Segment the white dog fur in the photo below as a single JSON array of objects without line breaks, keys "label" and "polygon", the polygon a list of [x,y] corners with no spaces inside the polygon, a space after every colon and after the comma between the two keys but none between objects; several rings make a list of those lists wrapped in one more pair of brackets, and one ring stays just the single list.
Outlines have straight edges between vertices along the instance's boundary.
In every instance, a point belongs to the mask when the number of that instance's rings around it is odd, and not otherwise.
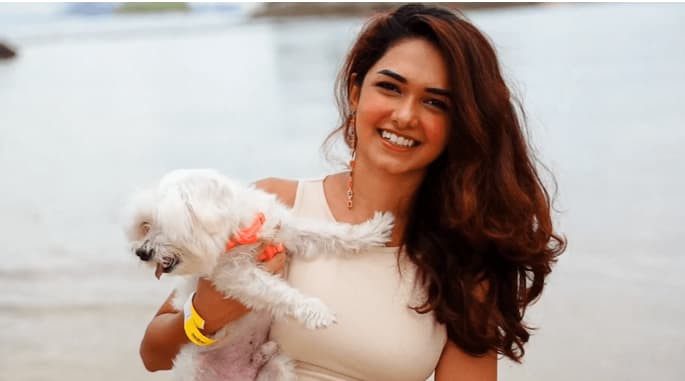
[{"label": "white dog fur", "polygon": [[[127,236],[135,253],[155,268],[158,277],[163,273],[184,276],[185,282],[175,290],[174,307],[180,310],[188,297],[195,289],[198,277],[207,277],[224,294],[238,300],[252,309],[251,313],[216,333],[217,343],[207,347],[199,347],[192,344],[185,345],[174,361],[174,370],[178,379],[191,381],[218,380],[273,380],[286,381],[295,379],[291,360],[279,353],[277,344],[267,341],[271,319],[292,318],[311,329],[325,328],[336,322],[335,315],[319,299],[303,295],[280,278],[264,270],[257,263],[255,256],[263,243],[282,243],[288,254],[310,258],[327,253],[356,253],[368,247],[384,245],[389,240],[393,225],[393,216],[389,213],[376,213],[372,219],[359,225],[315,221],[295,217],[276,197],[251,186],[244,186],[212,170],[179,170],[166,174],[157,186],[139,193],[133,198],[127,219]],[[257,243],[239,246],[225,253],[226,242],[243,228],[250,225],[260,211],[266,218]]]}]

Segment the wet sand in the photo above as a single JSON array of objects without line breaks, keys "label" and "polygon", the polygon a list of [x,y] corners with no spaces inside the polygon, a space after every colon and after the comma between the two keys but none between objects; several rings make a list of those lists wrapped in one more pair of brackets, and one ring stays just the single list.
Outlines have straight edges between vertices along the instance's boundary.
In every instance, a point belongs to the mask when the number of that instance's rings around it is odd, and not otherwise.
[{"label": "wet sand", "polygon": [[32,308],[5,309],[0,314],[0,326],[4,327],[0,335],[0,374],[0,379],[18,381],[66,380],[74,381],[97,380],[103,381],[116,380],[170,380],[169,372],[150,373],[145,370],[138,356],[138,345],[144,331],[144,322],[150,319],[154,310],[153,306],[114,305],[94,307],[66,307],[62,309]]},{"label": "wet sand", "polygon": [[[676,286],[666,279],[655,285],[650,281],[627,283],[620,277],[607,277],[562,261],[541,301],[530,310],[527,318],[533,325],[542,324],[531,339],[523,365],[518,365],[506,360],[499,361],[500,378],[504,380],[542,380],[569,381],[582,379],[605,380],[680,380],[685,369],[680,365],[685,346],[685,331],[680,326],[685,309],[680,295],[668,292]],[[156,305],[119,305],[52,308],[44,307],[4,308],[0,313],[0,365],[2,380],[22,381],[63,380],[78,381],[95,380],[104,381],[171,380],[169,372],[148,373],[138,357],[138,346],[146,325],[156,310]],[[661,286],[664,291],[656,294],[653,286]]]}]

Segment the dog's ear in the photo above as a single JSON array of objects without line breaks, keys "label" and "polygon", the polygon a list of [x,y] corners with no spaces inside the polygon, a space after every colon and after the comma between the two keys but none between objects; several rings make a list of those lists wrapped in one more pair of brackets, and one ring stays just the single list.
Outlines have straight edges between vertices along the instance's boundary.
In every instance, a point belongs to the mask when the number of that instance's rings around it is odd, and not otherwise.
[{"label": "dog's ear", "polygon": [[[165,209],[170,213],[177,214],[169,218],[178,218],[177,222],[184,221],[188,225],[180,228],[192,230],[200,228],[210,234],[221,233],[227,233],[233,229],[229,224],[237,219],[231,213],[231,205],[234,195],[232,187],[222,179],[203,176],[194,178],[187,178],[174,186],[167,198],[168,203],[159,210],[161,214]],[[170,221],[168,217],[163,221]]]},{"label": "dog's ear", "polygon": [[156,193],[155,189],[147,189],[136,192],[128,201],[123,211],[122,219],[122,223],[126,235],[129,241],[133,242],[143,239],[147,233],[149,226],[154,224],[155,206],[155,201]]}]

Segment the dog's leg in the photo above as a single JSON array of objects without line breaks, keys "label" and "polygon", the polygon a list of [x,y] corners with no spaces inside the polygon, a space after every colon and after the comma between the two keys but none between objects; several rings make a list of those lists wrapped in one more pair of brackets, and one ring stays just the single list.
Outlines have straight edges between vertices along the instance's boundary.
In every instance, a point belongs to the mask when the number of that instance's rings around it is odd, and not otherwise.
[{"label": "dog's leg", "polygon": [[321,254],[342,252],[347,253],[357,253],[365,248],[382,246],[390,240],[394,218],[390,212],[376,212],[373,218],[361,224],[332,223],[295,218],[285,218],[282,222],[281,228],[274,238],[274,242],[283,242],[290,253],[308,258],[314,257]]},{"label": "dog's leg", "polygon": [[212,279],[216,287],[225,294],[236,299],[249,308],[268,311],[276,319],[286,316],[291,316],[310,329],[324,328],[336,322],[335,316],[322,301],[316,298],[306,296],[290,286],[282,279],[250,263],[244,262],[239,264],[235,264],[229,271],[217,271],[213,274]]},{"label": "dog's leg", "polygon": [[174,297],[172,301],[172,304],[176,310],[181,311],[186,301],[192,292],[196,290],[198,278],[193,276],[194,277],[187,277],[182,281],[178,283],[174,291]]},{"label": "dog's leg", "polygon": [[262,368],[267,362],[271,360],[278,351],[278,344],[274,341],[267,341],[260,346],[252,355],[250,359],[250,364],[256,368]]},{"label": "dog's leg", "polygon": [[294,362],[286,356],[282,354],[278,354],[270,359],[260,370],[255,381],[295,381],[297,379],[294,368]]}]

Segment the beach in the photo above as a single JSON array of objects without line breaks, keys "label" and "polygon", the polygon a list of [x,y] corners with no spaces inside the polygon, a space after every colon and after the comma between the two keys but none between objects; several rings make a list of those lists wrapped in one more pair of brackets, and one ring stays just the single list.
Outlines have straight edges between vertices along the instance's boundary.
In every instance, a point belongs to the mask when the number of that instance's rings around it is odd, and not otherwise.
[{"label": "beach", "polygon": [[138,355],[138,344],[145,328],[139,322],[151,319],[151,311],[150,306],[134,306],[125,304],[87,307],[41,308],[26,308],[2,312],[0,323],[9,330],[2,335],[3,343],[0,349],[3,380],[161,380],[171,380],[169,372],[149,373],[144,369]]},{"label": "beach", "polygon": [[[319,177],[343,167],[325,159],[318,148],[339,120],[333,95],[334,79],[347,49],[364,21],[359,18],[248,19],[225,10],[186,15],[113,16],[83,17],[51,13],[49,6],[28,11],[0,4],[0,36],[17,48],[17,56],[0,64],[0,313],[0,381],[67,380],[170,380],[169,373],[147,373],[137,353],[146,325],[173,287],[173,279],[158,280],[128,251],[122,229],[122,210],[129,195],[175,168],[214,168],[245,182],[271,176],[298,179]],[[523,364],[499,361],[500,380],[684,380],[685,328],[685,258],[682,247],[685,184],[682,148],[685,144],[685,72],[685,7],[681,4],[556,4],[467,11],[467,16],[491,38],[500,56],[503,73],[525,107],[530,135],[539,158],[556,176],[555,223],[570,243],[551,274],[541,300],[529,309],[525,320],[537,328],[527,346]]]}]

